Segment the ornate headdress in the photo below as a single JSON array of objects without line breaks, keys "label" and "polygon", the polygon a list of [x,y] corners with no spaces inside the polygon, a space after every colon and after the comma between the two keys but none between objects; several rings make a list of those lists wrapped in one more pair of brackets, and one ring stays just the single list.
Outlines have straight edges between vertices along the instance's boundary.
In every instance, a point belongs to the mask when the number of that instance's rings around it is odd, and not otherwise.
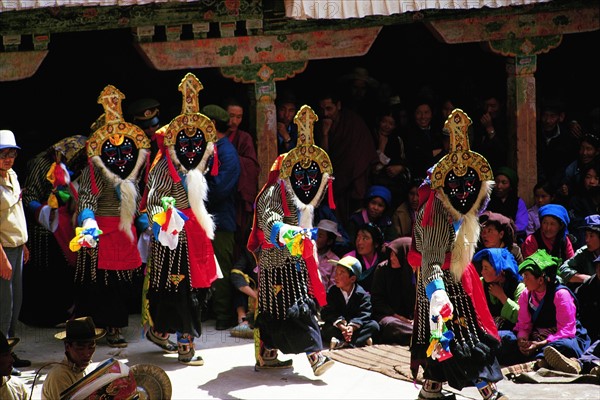
[{"label": "ornate headdress", "polygon": [[[115,86],[107,85],[98,98],[98,103],[102,105],[104,109],[104,120],[102,121],[102,115],[94,124],[103,123],[90,136],[87,142],[87,151],[88,157],[100,156],[103,143],[107,140],[116,143],[122,142],[124,137],[130,138],[138,149],[146,149],[150,148],[150,141],[142,129],[135,125],[127,122],[123,119],[121,102],[126,97]],[[96,126],[92,124],[92,129]]]},{"label": "ornate headdress", "polygon": [[[446,120],[444,128],[450,135],[450,146],[449,153],[442,158],[434,167],[431,176],[431,187],[453,218],[457,227],[456,238],[452,251],[451,270],[456,279],[460,279],[462,273],[473,257],[480,231],[479,213],[487,204],[493,185],[493,175],[490,165],[482,155],[470,150],[468,138],[468,129],[471,124],[471,119],[460,109],[454,109]],[[461,191],[461,195],[468,192],[470,200],[466,201],[459,198],[450,199],[447,195],[452,194],[454,190]],[[452,187],[452,183],[462,179],[463,187],[458,190]],[[465,183],[470,181],[477,183],[471,186]]]},{"label": "ornate headdress", "polygon": [[[126,97],[115,87],[107,84],[96,101],[104,107],[104,119],[98,118],[97,123],[102,125],[91,134],[87,141],[87,147],[88,163],[92,163],[103,172],[104,176],[108,179],[121,194],[120,219],[120,229],[132,239],[131,226],[137,207],[138,196],[136,187],[138,174],[149,157],[150,140],[141,128],[124,120],[122,113],[121,101]],[[126,139],[135,145],[138,152],[132,169],[126,177],[122,177],[111,171],[104,163],[101,157],[103,147],[108,142],[114,146],[119,146],[124,143]],[[94,168],[90,164],[90,170],[92,189],[92,194],[98,194],[99,190],[96,183]]]},{"label": "ornate headdress", "polygon": [[204,87],[194,74],[188,72],[177,87],[183,96],[181,114],[175,117],[165,128],[162,133],[164,137],[165,156],[172,179],[178,183],[181,179],[175,168],[185,169],[178,158],[174,148],[179,134],[183,132],[187,137],[194,137],[198,131],[202,132],[207,143],[204,153],[198,165],[190,170],[185,170],[189,197],[190,205],[196,217],[210,239],[214,239],[214,222],[205,208],[205,202],[207,198],[208,186],[204,176],[210,156],[214,156],[211,174],[215,176],[218,172],[218,165],[217,148],[215,144],[217,140],[216,128],[212,120],[200,112],[198,94]]},{"label": "ornate headdress", "polygon": [[472,122],[468,115],[460,109],[454,109],[446,121],[443,128],[450,134],[450,146],[449,153],[440,160],[433,169],[431,180],[432,189],[437,189],[444,186],[445,180],[448,173],[452,171],[458,176],[464,176],[467,172],[468,167],[472,168],[478,173],[479,177],[482,182],[494,179],[492,171],[490,166],[486,159],[480,154],[470,150],[468,133],[468,129]]},{"label": "ornate headdress", "polygon": [[[282,195],[290,195],[297,200],[296,203],[300,210],[310,212],[302,212],[302,219],[306,224],[310,218],[310,226],[312,226],[313,209],[320,204],[326,185],[329,194],[328,198],[330,208],[335,209],[332,190],[333,168],[328,154],[321,148],[314,144],[313,133],[314,124],[319,119],[312,109],[307,105],[303,105],[296,114],[294,118],[294,122],[298,127],[298,139],[296,147],[292,149],[283,157],[280,170],[280,178],[285,182],[286,191],[282,190]],[[295,195],[290,181],[290,177],[293,173],[294,167],[298,165],[306,169],[314,163],[319,167],[322,174],[322,178],[317,192],[309,204],[302,203]],[[302,220],[299,224],[304,227]]]},{"label": "ornate headdress", "polygon": [[174,118],[168,125],[164,131],[164,145],[167,147],[174,147],[178,134],[183,131],[187,136],[193,136],[198,129],[202,131],[208,144],[203,158],[200,164],[200,170],[204,171],[208,159],[213,153],[214,142],[217,142],[216,128],[210,118],[200,112],[198,93],[204,88],[202,84],[193,73],[187,73],[178,86],[183,98],[181,114]]}]

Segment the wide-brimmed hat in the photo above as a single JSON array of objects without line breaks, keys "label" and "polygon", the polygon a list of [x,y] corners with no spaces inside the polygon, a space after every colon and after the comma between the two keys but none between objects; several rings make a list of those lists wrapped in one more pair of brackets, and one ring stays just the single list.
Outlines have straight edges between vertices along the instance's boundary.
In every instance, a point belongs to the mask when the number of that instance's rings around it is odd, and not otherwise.
[{"label": "wide-brimmed hat", "polygon": [[138,388],[142,388],[148,396],[148,399],[171,399],[172,395],[172,385],[168,376],[164,370],[157,366],[149,364],[138,364],[131,367],[131,371],[132,371]]},{"label": "wide-brimmed hat", "polygon": [[362,273],[362,266],[359,260],[352,256],[346,256],[339,260],[328,260],[329,263],[342,266],[348,269],[352,274],[358,278]]},{"label": "wide-brimmed hat", "polygon": [[0,332],[0,354],[4,354],[12,352],[12,350],[20,340],[21,339],[13,337],[9,338],[6,338],[5,334],[2,332]]},{"label": "wide-brimmed hat", "polygon": [[81,342],[97,340],[105,336],[106,330],[102,328],[96,328],[92,318],[88,316],[74,319],[66,322],[66,330],[55,334],[56,339],[77,342]]},{"label": "wide-brimmed hat", "polygon": [[334,221],[327,219],[323,219],[318,222],[317,228],[325,231],[333,233],[337,238],[339,240],[343,236],[339,233],[337,223]]},{"label": "wide-brimmed hat", "polygon": [[8,130],[0,130],[0,150],[7,148],[11,148],[20,149],[20,148],[16,143],[15,137],[12,131]]}]

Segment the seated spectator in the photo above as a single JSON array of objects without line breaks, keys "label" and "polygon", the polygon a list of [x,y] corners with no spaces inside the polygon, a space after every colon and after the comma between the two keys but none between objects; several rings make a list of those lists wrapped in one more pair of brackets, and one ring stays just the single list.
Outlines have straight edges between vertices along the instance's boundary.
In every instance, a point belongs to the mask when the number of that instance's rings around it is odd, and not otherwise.
[{"label": "seated spectator", "polygon": [[[523,261],[521,249],[515,242],[515,226],[513,221],[509,218],[501,214],[486,211],[480,216],[479,221],[481,225],[480,239],[480,243],[477,250],[481,250],[485,248],[506,248],[513,256],[518,264]],[[479,274],[482,271],[478,270]]]},{"label": "seated spectator", "polygon": [[515,222],[516,230],[516,241],[519,245],[526,236],[526,229],[528,220],[527,213],[527,208],[523,199],[519,197],[517,192],[518,186],[518,177],[516,171],[507,167],[500,167],[495,171],[495,185],[488,205],[486,210],[502,214],[510,218]]},{"label": "seated spectator", "polygon": [[561,259],[549,255],[544,249],[540,249],[525,259],[519,266],[519,272],[523,277],[523,281],[526,287],[519,298],[519,310],[517,323],[510,337],[505,337],[502,344],[503,350],[499,357],[499,363],[506,365],[510,365],[523,362],[539,360],[538,366],[544,357],[544,349],[549,346],[553,347],[565,356],[579,358],[590,345],[590,339],[585,329],[577,318],[577,301],[571,290],[559,283],[555,276]]},{"label": "seated spectator", "polygon": [[527,211],[528,215],[528,221],[526,231],[527,235],[533,234],[540,227],[539,214],[539,208],[543,206],[554,202],[554,194],[555,192],[552,186],[546,181],[540,181],[533,187],[534,203]]},{"label": "seated spectator", "polygon": [[360,225],[356,236],[355,245],[356,249],[344,255],[357,258],[360,262],[362,267],[362,272],[358,278],[358,283],[368,292],[370,292],[373,275],[377,265],[385,258],[382,248],[384,243],[383,235],[379,227],[371,223]]},{"label": "seated spectator", "polygon": [[487,159],[493,171],[506,164],[508,152],[509,135],[506,114],[506,101],[500,93],[489,92],[482,95],[480,106],[480,116],[474,118],[473,131],[473,143],[472,148]]},{"label": "seated spectator", "polygon": [[326,202],[322,202],[314,211],[314,215],[313,226],[316,226],[321,220],[326,219],[335,222],[337,226],[337,231],[341,236],[337,238],[332,247],[332,251],[339,256],[341,256],[354,248],[354,244],[344,226],[337,218],[335,211],[331,209]]},{"label": "seated spectator", "polygon": [[392,216],[392,224],[396,232],[397,237],[411,237],[416,214],[419,204],[419,198],[418,189],[421,183],[421,179],[414,179],[410,181],[408,188],[407,195],[403,202],[397,207]]},{"label": "seated spectator", "polygon": [[372,338],[379,330],[379,325],[373,320],[371,315],[372,307],[370,294],[363,289],[357,282],[357,277],[361,275],[362,269],[360,262],[355,257],[347,256],[339,260],[331,260],[336,266],[336,284],[327,292],[327,304],[321,309],[321,317],[324,322],[321,328],[323,344],[331,349],[337,349],[345,347],[361,347],[374,343]]},{"label": "seated spectator", "polygon": [[580,320],[583,326],[587,330],[592,343],[600,340],[600,321],[598,317],[598,312],[600,309],[600,256],[594,260],[595,273],[586,279],[575,291],[579,304],[580,315]]},{"label": "seated spectator", "polygon": [[382,343],[408,345],[412,337],[415,301],[416,295],[416,279],[413,269],[405,259],[409,249],[410,243],[398,238],[386,245],[388,258],[377,266],[375,271],[371,289],[371,296],[373,308],[373,317],[380,327],[380,334],[375,342]]},{"label": "seated spectator", "polygon": [[559,187],[565,171],[568,165],[577,159],[578,149],[578,140],[569,133],[568,127],[565,123],[566,115],[566,103],[557,97],[551,96],[541,100],[539,120],[536,135],[536,158],[537,164],[538,180],[545,180],[551,182],[555,187]]},{"label": "seated spectator", "polygon": [[559,192],[560,198],[563,199],[568,199],[581,185],[584,176],[582,172],[589,165],[594,162],[598,162],[598,156],[600,153],[600,138],[592,134],[586,134],[581,137],[579,144],[578,158],[566,167]]},{"label": "seated spectator", "polygon": [[[474,255],[473,262],[477,269],[481,271],[481,277],[488,307],[495,322],[501,341],[501,346],[505,337],[511,338],[512,331],[517,321],[519,307],[518,300],[525,287],[519,274],[517,263],[511,253],[505,248],[490,248],[481,250]],[[500,352],[504,349],[501,347]]]},{"label": "seated spectator", "polygon": [[96,347],[96,341],[106,335],[106,330],[101,328],[96,328],[92,318],[90,317],[82,317],[66,321],[66,330],[55,335],[56,338],[63,341],[64,345],[65,355],[62,361],[53,366],[49,372],[43,384],[42,391],[42,399],[53,400],[61,398],[59,394],[95,369],[90,367]]},{"label": "seated spectator", "polygon": [[423,98],[418,100],[414,103],[413,116],[411,122],[404,133],[403,137],[408,166],[412,177],[424,179],[427,175],[427,171],[431,166],[435,164],[435,160],[442,151],[442,138],[441,127],[436,126],[432,126],[433,114],[434,116],[433,108],[428,99]]},{"label": "seated spectator", "polygon": [[230,334],[234,337],[253,338],[253,330],[257,296],[258,296],[256,283],[257,281],[257,275],[254,271],[256,264],[254,257],[246,250],[241,254],[239,259],[234,264],[230,276],[230,281],[235,289],[232,295],[232,300],[237,316],[237,326],[231,329]]},{"label": "seated spectator", "polygon": [[390,107],[384,107],[379,114],[376,121],[376,127],[374,130],[374,139],[379,160],[374,166],[371,172],[371,182],[376,185],[383,186],[389,189],[391,193],[391,202],[390,207],[392,210],[397,208],[405,196],[406,189],[410,179],[410,173],[407,166],[404,143],[396,128],[395,111]]},{"label": "seated spectator", "polygon": [[347,230],[351,240],[355,241],[358,228],[364,224],[371,223],[379,227],[383,234],[385,241],[390,241],[396,238],[395,230],[392,225],[392,221],[390,215],[392,211],[390,207],[392,198],[391,193],[385,186],[374,185],[369,188],[365,197],[363,207],[352,213],[347,224]]},{"label": "seated spectator", "polygon": [[573,248],[568,233],[568,225],[570,221],[567,210],[563,206],[556,204],[548,204],[540,208],[539,212],[539,216],[541,227],[532,234],[527,236],[522,246],[523,257],[527,257],[539,249],[544,249],[551,255],[560,258],[562,264],[562,260],[566,260],[574,256]]},{"label": "seated spectator", "polygon": [[572,357],[570,358],[551,348],[546,348],[544,352],[544,357],[552,369],[574,374],[590,374],[595,375],[600,379],[600,325],[597,314],[600,307],[600,256],[593,261],[595,269],[595,273],[588,278],[577,288],[575,293],[579,303],[579,308],[580,321],[583,327],[587,330],[591,344],[579,358]]},{"label": "seated spectator", "polygon": [[595,274],[586,279],[582,285],[577,288],[576,295],[579,302],[580,318],[581,323],[590,336],[591,344],[579,358],[570,358],[565,356],[559,352],[546,349],[544,355],[546,360],[552,368],[564,372],[578,374],[578,373],[595,375],[600,378],[600,325],[597,314],[600,307],[600,257],[594,260]]},{"label": "seated spectator", "polygon": [[[582,170],[583,178],[582,182],[570,198],[567,208],[571,218],[571,222],[569,228],[576,233],[581,233],[577,228],[583,226],[585,217],[589,215],[600,213],[600,163],[591,163]],[[584,238],[577,236],[578,241]]]},{"label": "seated spectator", "polygon": [[585,245],[578,249],[574,256],[565,261],[559,268],[559,276],[561,281],[568,287],[574,290],[582,283],[588,279],[593,275],[595,269],[593,264],[595,259],[600,255],[600,215],[594,214],[585,217],[585,224],[582,228],[585,233]]},{"label": "seated spectator", "polygon": [[319,264],[318,265],[320,277],[326,292],[331,287],[335,285],[335,273],[336,267],[328,260],[339,260],[339,256],[332,251],[333,244],[342,237],[341,236],[337,229],[337,225],[334,221],[323,219],[317,225],[318,230],[316,242],[317,252]]},{"label": "seated spectator", "polygon": [[22,380],[16,376],[11,376],[13,368],[13,364],[14,360],[12,355],[13,349],[20,340],[20,339],[12,337],[6,339],[6,335],[0,331],[0,399],[21,400],[27,400],[29,397],[27,390]]}]

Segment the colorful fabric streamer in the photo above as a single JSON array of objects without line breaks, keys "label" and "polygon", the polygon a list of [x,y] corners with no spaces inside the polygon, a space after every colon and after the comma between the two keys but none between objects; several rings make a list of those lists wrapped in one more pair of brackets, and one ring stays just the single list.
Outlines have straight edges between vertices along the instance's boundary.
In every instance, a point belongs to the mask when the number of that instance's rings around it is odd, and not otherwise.
[{"label": "colorful fabric streamer", "polygon": [[304,244],[304,240],[306,239],[310,240],[316,238],[318,229],[316,227],[311,229],[295,229],[289,230],[283,234],[283,239],[285,245],[293,256],[300,256],[303,254]]},{"label": "colorful fabric streamer", "polygon": [[450,308],[447,304],[442,307],[439,315],[434,322],[437,322],[438,326],[437,330],[431,332],[430,344],[427,350],[427,356],[441,362],[452,357],[453,356],[450,350],[450,343],[454,338],[454,333],[446,327],[446,322],[452,319],[452,313]]},{"label": "colorful fabric streamer", "polygon": [[69,247],[72,252],[77,252],[82,248],[80,247],[95,248],[99,237],[102,233],[100,229],[95,227],[85,228],[81,227],[77,227],[75,237],[69,242]]},{"label": "colorful fabric streamer", "polygon": [[172,197],[162,197],[161,202],[164,211],[155,215],[153,218],[153,232],[156,238],[163,246],[167,246],[170,250],[174,250],[178,244],[178,237],[188,219],[188,217],[180,211],[175,208],[175,199]]},{"label": "colorful fabric streamer", "polygon": [[53,162],[47,173],[46,178],[52,185],[53,189],[46,203],[52,208],[57,209],[61,204],[65,204],[71,198],[70,189],[70,174],[64,163],[59,163]]}]

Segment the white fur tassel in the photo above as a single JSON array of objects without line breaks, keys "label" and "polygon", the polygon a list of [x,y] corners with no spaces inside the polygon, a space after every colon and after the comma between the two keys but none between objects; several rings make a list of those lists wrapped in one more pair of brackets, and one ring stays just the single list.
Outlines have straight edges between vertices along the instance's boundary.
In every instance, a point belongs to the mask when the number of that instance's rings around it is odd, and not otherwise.
[{"label": "white fur tassel", "polygon": [[477,243],[477,238],[479,237],[480,227],[477,215],[468,214],[463,217],[462,223],[459,229],[456,233],[456,239],[452,251],[451,264],[450,269],[457,282],[460,282],[463,273],[468,264],[471,262]]},{"label": "white fur tassel", "polygon": [[189,203],[199,223],[205,231],[209,239],[214,240],[214,235],[215,225],[212,217],[205,208],[205,202],[207,201],[208,185],[204,176],[198,169],[188,170],[186,179],[187,183]]},{"label": "white fur tassel", "polygon": [[128,179],[122,181],[119,185],[121,195],[120,218],[119,229],[125,233],[126,233],[130,240],[134,240],[133,232],[131,227],[137,207],[137,193],[135,183]]}]

